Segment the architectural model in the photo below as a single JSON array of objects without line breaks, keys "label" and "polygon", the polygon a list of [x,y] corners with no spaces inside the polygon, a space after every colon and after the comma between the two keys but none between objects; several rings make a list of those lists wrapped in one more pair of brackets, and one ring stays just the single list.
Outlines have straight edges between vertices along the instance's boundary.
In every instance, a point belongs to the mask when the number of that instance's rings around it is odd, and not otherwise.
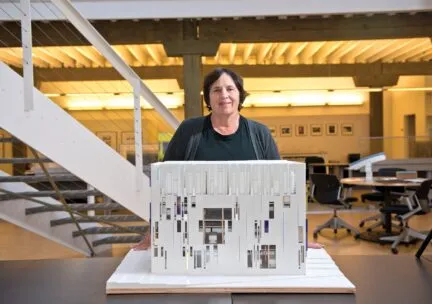
[{"label": "architectural model", "polygon": [[272,274],[297,275],[305,273],[305,211],[306,207],[305,178],[305,164],[280,160],[274,161],[186,162],[168,162],[152,164],[151,181],[152,202],[151,207],[151,227],[152,245],[151,271],[156,274],[239,275],[268,275]]}]

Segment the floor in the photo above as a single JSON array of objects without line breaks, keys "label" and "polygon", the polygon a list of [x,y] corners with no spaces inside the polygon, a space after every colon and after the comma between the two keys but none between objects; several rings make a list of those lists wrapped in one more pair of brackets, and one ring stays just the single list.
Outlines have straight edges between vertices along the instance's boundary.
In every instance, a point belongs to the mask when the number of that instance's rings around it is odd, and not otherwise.
[{"label": "floor", "polygon": [[[14,260],[47,259],[79,258],[84,256],[49,240],[7,222],[0,221],[0,260]],[[361,240],[356,240],[344,230],[339,231],[335,236],[332,230],[327,230],[320,233],[316,241],[325,246],[326,250],[332,255],[391,255],[390,245],[382,245]],[[309,241],[313,241],[312,234],[313,227],[314,227],[326,221],[331,215],[330,211],[318,205],[313,204],[309,204],[308,211],[309,229],[308,233]],[[349,210],[340,212],[340,216],[349,223],[357,227],[359,222],[364,218],[375,213],[377,211],[371,210],[364,205],[359,205],[353,210]],[[410,223],[411,227],[422,231],[426,231],[432,229],[432,214],[421,216],[416,216]],[[117,256],[124,256],[130,249],[132,245],[113,245],[110,255]],[[416,244],[407,246],[403,245],[399,245],[399,254],[414,255],[421,243],[417,242]],[[430,245],[425,252],[432,253],[432,245]]]}]

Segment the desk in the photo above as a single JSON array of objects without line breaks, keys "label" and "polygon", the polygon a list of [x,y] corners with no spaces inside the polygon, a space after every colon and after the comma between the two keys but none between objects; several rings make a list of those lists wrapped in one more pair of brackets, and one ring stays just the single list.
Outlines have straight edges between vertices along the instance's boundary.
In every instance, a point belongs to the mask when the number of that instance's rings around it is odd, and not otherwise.
[{"label": "desk", "polygon": [[356,295],[348,294],[220,294],[178,295],[105,295],[105,286],[106,282],[120,262],[122,258],[98,258],[59,260],[18,261],[0,261],[0,286],[2,303],[60,303],[64,304],[81,303],[103,303],[118,304],[159,303],[163,304],[174,303],[208,303],[217,304],[234,303],[239,304],[252,303],[256,304],[279,303],[302,303],[306,304],[329,303],[355,303],[359,304],[372,303],[392,304],[399,303],[429,303],[432,297],[432,255],[427,255],[418,262],[414,256],[399,255],[401,256],[333,256],[334,260],[347,277],[356,285]]},{"label": "desk", "polygon": [[[384,189],[383,196],[384,194],[384,204],[387,206],[391,205],[391,192],[392,188],[397,187],[418,187],[425,180],[420,178],[414,179],[401,180],[394,177],[377,177],[370,181],[363,177],[355,177],[353,178],[345,178],[340,180],[341,184],[346,185],[353,186],[380,187]],[[386,213],[384,224],[386,233],[391,234],[391,215]]]},{"label": "desk", "polygon": [[[348,164],[350,163],[329,162],[324,162],[326,163],[310,163],[308,164],[309,174],[313,174],[314,172],[314,168],[316,167],[320,167],[325,166],[326,170],[326,174],[335,174],[339,179],[343,177],[343,170],[350,165]],[[335,170],[336,171],[338,172],[336,174]]]}]

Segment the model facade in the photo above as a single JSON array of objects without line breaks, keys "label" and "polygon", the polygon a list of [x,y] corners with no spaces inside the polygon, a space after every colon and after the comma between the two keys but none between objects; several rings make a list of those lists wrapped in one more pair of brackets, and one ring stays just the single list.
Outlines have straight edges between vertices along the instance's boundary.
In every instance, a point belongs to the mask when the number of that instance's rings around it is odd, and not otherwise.
[{"label": "model facade", "polygon": [[305,220],[306,204],[305,181],[305,164],[280,160],[276,161],[184,162],[168,162],[152,164],[151,181],[152,200],[151,209],[152,260],[151,265],[152,273],[163,274],[234,275],[305,274]]}]

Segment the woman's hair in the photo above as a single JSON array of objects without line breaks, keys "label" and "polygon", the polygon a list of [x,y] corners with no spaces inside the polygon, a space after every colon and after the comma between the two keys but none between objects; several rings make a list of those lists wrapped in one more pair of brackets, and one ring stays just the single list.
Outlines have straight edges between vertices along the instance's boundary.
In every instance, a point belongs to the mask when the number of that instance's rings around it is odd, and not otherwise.
[{"label": "woman's hair", "polygon": [[230,76],[234,82],[236,87],[239,92],[239,103],[238,110],[240,111],[243,103],[248,93],[244,90],[243,83],[243,79],[238,75],[234,72],[228,69],[222,68],[218,68],[207,74],[204,80],[203,88],[204,96],[204,100],[209,111],[211,111],[210,100],[210,90],[212,85],[220,78],[222,74],[226,74]]}]

